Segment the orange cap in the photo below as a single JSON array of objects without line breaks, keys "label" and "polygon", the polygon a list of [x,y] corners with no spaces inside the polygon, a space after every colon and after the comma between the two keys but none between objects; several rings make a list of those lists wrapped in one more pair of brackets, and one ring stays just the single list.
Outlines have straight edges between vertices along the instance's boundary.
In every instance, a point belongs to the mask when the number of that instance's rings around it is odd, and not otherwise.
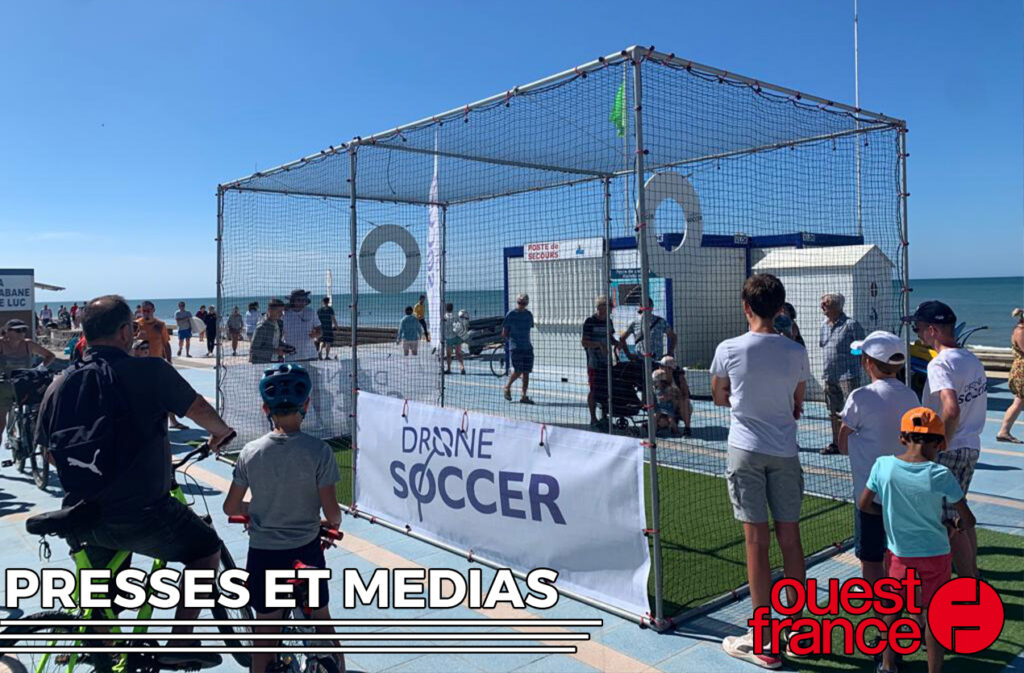
[{"label": "orange cap", "polygon": [[945,437],[944,423],[941,417],[931,409],[923,407],[917,407],[906,412],[902,418],[901,425],[901,432],[939,435]]}]

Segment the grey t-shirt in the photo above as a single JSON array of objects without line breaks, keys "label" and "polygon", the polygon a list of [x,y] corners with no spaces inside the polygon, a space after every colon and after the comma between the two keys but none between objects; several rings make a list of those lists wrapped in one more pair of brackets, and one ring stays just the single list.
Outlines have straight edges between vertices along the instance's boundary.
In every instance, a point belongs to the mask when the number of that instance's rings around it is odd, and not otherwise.
[{"label": "grey t-shirt", "polygon": [[191,330],[192,326],[191,319],[192,321],[192,313],[186,310],[180,310],[175,313],[174,317],[179,330]]},{"label": "grey t-shirt", "polygon": [[251,490],[249,537],[251,548],[270,550],[293,549],[307,544],[317,537],[319,531],[321,506],[318,488],[335,485],[341,477],[330,447],[322,441],[304,433],[280,434],[271,432],[247,444],[241,452],[234,468],[233,483]]}]

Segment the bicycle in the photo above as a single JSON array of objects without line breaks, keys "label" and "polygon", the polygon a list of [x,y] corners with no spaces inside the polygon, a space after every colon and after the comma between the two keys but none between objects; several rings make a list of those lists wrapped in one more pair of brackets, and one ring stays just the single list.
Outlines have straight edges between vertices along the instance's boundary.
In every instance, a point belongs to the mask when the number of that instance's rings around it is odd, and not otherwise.
[{"label": "bicycle", "polygon": [[9,381],[0,381],[0,385],[10,385],[14,392],[14,402],[8,413],[7,426],[7,446],[11,451],[13,457],[0,463],[4,467],[15,466],[19,472],[24,472],[27,461],[35,486],[45,491],[48,485],[50,465],[46,457],[43,447],[36,445],[34,441],[35,425],[43,395],[53,378],[53,373],[47,370],[31,369],[18,369],[11,372]]},{"label": "bicycle", "polygon": [[[281,632],[295,634],[295,640],[281,640],[279,643],[283,651],[277,654],[274,662],[267,667],[267,673],[339,673],[335,658],[328,655],[308,655],[301,650],[311,647],[323,647],[325,643],[324,639],[313,640],[303,639],[302,635],[316,633],[315,627],[301,626],[301,621],[311,619],[313,611],[308,602],[309,589],[307,580],[294,579],[287,581],[295,586],[296,607],[285,615],[286,620],[289,616],[300,625],[284,627]],[[343,537],[343,532],[322,525],[320,529],[320,541],[322,550],[334,547]],[[228,517],[229,523],[248,525],[250,521],[249,515],[233,515]],[[311,567],[296,559],[292,565],[295,570]]]},{"label": "bicycle", "polygon": [[485,357],[489,362],[491,373],[498,378],[508,377],[509,359],[505,349],[505,344],[502,342],[485,348],[483,352]]},{"label": "bicycle", "polygon": [[[6,636],[18,635],[35,637],[20,639],[32,646],[45,639],[48,646],[62,645],[66,647],[97,646],[96,639],[75,639],[78,634],[111,633],[110,643],[118,643],[116,634],[129,632],[118,627],[104,627],[103,632],[88,624],[91,619],[120,619],[114,609],[51,610],[32,614],[21,619],[21,623],[7,627],[2,633]],[[55,654],[29,655],[31,665],[26,668],[33,673],[57,672],[70,673],[84,673],[91,670],[100,673],[148,673],[160,670],[197,670],[197,662],[186,662],[170,665],[161,663],[155,653],[136,653],[120,654],[103,652],[87,654]],[[84,546],[77,539],[76,532],[94,522],[95,515],[80,507],[72,507],[28,518],[26,524],[27,532],[40,536],[41,557],[50,559],[50,549],[46,536],[61,537],[68,543],[76,569],[76,576],[80,577],[82,570],[93,568]],[[180,468],[185,478],[193,479],[187,474],[188,467],[209,456],[211,450],[207,442],[172,463],[175,475]],[[250,607],[228,609],[218,603],[211,610],[216,620],[251,620],[255,617]],[[114,573],[122,569],[130,553],[120,549],[104,567]],[[236,568],[233,558],[222,542],[220,572]],[[191,506],[176,478],[172,478],[170,495],[184,504]],[[218,632],[226,634],[252,633],[252,628],[217,624]],[[58,627],[31,623],[50,620],[82,621],[82,626]],[[136,613],[135,620],[152,619],[153,607],[147,602]],[[233,659],[247,669],[251,662],[251,654],[233,653]],[[167,566],[166,562],[154,558],[150,573]],[[251,646],[252,641],[231,639],[229,644],[241,647]],[[127,646],[139,647],[142,643],[137,640],[119,641]],[[212,526],[212,517],[207,506],[203,521]],[[146,633],[147,626],[134,626],[131,633]],[[17,644],[19,639],[2,639],[0,643]],[[158,652],[155,643],[147,641],[146,645]],[[77,600],[79,594],[77,587],[72,597]],[[38,637],[40,633],[53,635],[50,637]]]}]

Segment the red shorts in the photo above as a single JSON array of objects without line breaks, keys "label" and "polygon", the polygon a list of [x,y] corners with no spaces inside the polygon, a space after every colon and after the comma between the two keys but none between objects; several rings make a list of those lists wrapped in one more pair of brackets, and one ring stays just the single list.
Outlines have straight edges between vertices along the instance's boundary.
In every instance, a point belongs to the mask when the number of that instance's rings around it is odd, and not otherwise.
[{"label": "red shorts", "polygon": [[921,582],[916,599],[917,604],[922,608],[927,608],[936,592],[940,587],[951,579],[951,554],[929,557],[900,557],[886,551],[886,564],[888,568],[888,577],[903,580],[906,576],[908,569],[913,568]]}]

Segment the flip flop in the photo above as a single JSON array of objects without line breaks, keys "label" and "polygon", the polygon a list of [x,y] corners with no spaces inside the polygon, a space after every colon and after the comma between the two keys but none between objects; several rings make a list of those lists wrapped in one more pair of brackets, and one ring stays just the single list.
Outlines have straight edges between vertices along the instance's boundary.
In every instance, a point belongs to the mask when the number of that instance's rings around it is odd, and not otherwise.
[{"label": "flip flop", "polygon": [[1024,440],[1019,439],[1011,435],[1007,434],[1008,435],[996,435],[996,441],[1016,444],[1024,444]]}]

